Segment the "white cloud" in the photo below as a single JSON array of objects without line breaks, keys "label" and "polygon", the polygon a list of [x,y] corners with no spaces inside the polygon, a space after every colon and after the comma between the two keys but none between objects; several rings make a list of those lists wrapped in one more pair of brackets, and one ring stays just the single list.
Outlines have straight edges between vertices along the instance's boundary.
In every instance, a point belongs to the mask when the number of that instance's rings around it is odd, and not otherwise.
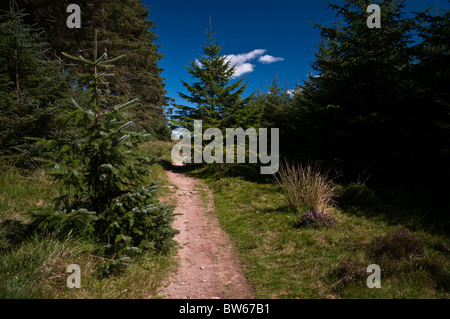
[{"label": "white cloud", "polygon": [[231,66],[235,66],[235,72],[232,78],[236,78],[244,74],[249,73],[254,71],[255,65],[248,62],[256,59],[265,53],[268,50],[262,49],[257,49],[247,53],[240,54],[234,55],[234,54],[225,56],[229,62],[230,61]]},{"label": "white cloud", "polygon": [[284,61],[284,58],[271,56],[272,55],[264,55],[259,58],[259,62],[263,63],[264,64],[268,64],[277,62],[282,61]]},{"label": "white cloud", "polygon": [[[231,66],[235,66],[235,70],[233,78],[239,77],[247,73],[252,73],[255,69],[256,65],[249,62],[258,59],[259,63],[267,64],[285,60],[283,58],[279,58],[268,55],[263,55],[268,50],[264,49],[256,49],[247,53],[226,55],[225,57],[227,61],[229,61]],[[194,63],[201,68],[203,65],[197,58]]]},{"label": "white cloud", "polygon": [[234,55],[235,54],[229,55],[227,55],[227,56],[231,62],[232,65],[236,64],[237,65],[243,64],[247,62],[255,59],[259,57],[264,54],[267,50],[265,49],[257,49],[247,53],[240,54]]},{"label": "white cloud", "polygon": [[253,72],[256,66],[250,63],[242,63],[244,64],[236,65],[236,66],[233,78],[236,78],[244,74]]}]

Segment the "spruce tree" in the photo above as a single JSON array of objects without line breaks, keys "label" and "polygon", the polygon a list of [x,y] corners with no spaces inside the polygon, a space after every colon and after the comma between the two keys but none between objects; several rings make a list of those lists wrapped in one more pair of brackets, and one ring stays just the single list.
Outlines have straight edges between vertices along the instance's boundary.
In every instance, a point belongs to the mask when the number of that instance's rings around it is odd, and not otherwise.
[{"label": "spruce tree", "polygon": [[[60,0],[56,2],[52,0],[16,0],[18,6],[28,14],[25,18],[27,23],[34,26],[42,32],[43,40],[49,43],[50,49],[48,53],[49,58],[60,61],[65,64],[65,69],[71,73],[74,78],[89,71],[82,65],[75,65],[65,57],[60,52],[72,52],[87,59],[92,55],[92,45],[92,35],[95,29],[99,32],[99,51],[106,52],[112,56],[127,54],[128,59],[115,68],[115,77],[111,80],[110,88],[115,97],[124,102],[133,97],[139,98],[141,102],[133,111],[133,117],[135,129],[144,128],[156,138],[170,139],[170,132],[164,112],[164,107],[170,102],[166,96],[165,86],[161,75],[162,69],[157,65],[163,56],[159,51],[159,46],[155,43],[158,38],[154,31],[155,25],[149,18],[149,10],[143,6],[139,0],[126,0],[120,1],[110,0],[96,1],[82,0],[76,1],[81,10],[81,29],[69,29],[66,25],[66,21],[69,15],[65,10],[73,1]],[[0,4],[0,9],[5,4]]]},{"label": "spruce tree", "polygon": [[412,62],[410,48],[413,21],[404,17],[404,1],[377,1],[382,9],[380,29],[369,29],[366,23],[368,17],[367,8],[373,1],[347,0],[344,5],[329,4],[329,7],[336,10],[339,16],[343,18],[343,25],[325,26],[318,25],[323,40],[318,48],[313,66],[316,75],[309,77],[296,100],[295,107],[300,114],[298,126],[302,131],[302,142],[309,147],[308,155],[314,158],[327,160],[342,168],[356,178],[365,170],[384,172],[389,176],[401,168],[403,159],[398,158],[397,154],[404,152],[406,138],[404,128],[407,124],[408,104],[407,100],[414,86],[411,77],[411,66]]},{"label": "spruce tree", "polygon": [[211,30],[207,30],[208,40],[203,48],[204,54],[199,60],[191,62],[187,70],[197,80],[192,84],[182,81],[183,86],[187,89],[188,94],[180,93],[179,91],[179,96],[191,103],[196,105],[196,107],[176,106],[177,111],[173,118],[175,126],[186,128],[193,131],[193,120],[203,120],[203,130],[210,128],[217,128],[223,131],[227,128],[239,127],[246,119],[250,114],[245,115],[245,111],[251,97],[241,98],[246,89],[246,85],[241,78],[233,83],[231,80],[234,74],[235,69],[228,57],[224,55],[220,46],[215,42],[214,38],[215,32]]},{"label": "spruce tree", "polygon": [[156,194],[157,188],[154,184],[142,186],[148,171],[149,158],[141,158],[136,154],[138,145],[148,137],[145,131],[138,133],[128,130],[133,123],[129,119],[129,108],[137,103],[136,99],[122,104],[110,105],[109,92],[106,88],[110,84],[106,79],[113,76],[105,71],[115,65],[111,64],[120,58],[108,59],[108,53],[98,53],[96,33],[92,58],[88,60],[81,56],[77,57],[64,53],[64,56],[82,63],[92,71],[81,80],[81,85],[87,88],[88,99],[82,102],[73,100],[73,108],[65,111],[65,125],[68,129],[68,135],[60,140],[38,140],[44,147],[53,153],[51,163],[56,169],[52,175],[61,187],[61,194],[55,201],[55,207],[42,209],[33,214],[40,229],[64,236],[69,234],[93,238],[102,248],[104,254],[114,260],[105,264],[105,272],[110,273],[111,266],[127,262],[132,255],[149,250],[163,252],[170,249],[174,232],[171,226],[173,219],[172,212],[157,200]]},{"label": "spruce tree", "polygon": [[285,115],[289,107],[290,101],[290,97],[288,93],[286,88],[281,87],[279,83],[278,76],[276,76],[270,83],[267,94],[265,94],[264,99],[263,105],[264,111],[264,119],[263,126],[265,127],[280,128],[284,124],[285,120]]},{"label": "spruce tree", "polygon": [[418,31],[421,41],[413,48],[417,62],[413,68],[416,87],[411,100],[411,108],[416,110],[416,119],[413,132],[416,140],[420,141],[419,155],[415,160],[419,159],[421,166],[428,167],[428,180],[424,182],[434,185],[436,190],[441,191],[450,177],[450,170],[448,166],[450,159],[450,93],[449,89],[450,77],[450,11],[436,9],[427,9],[417,15]]},{"label": "spruce tree", "polygon": [[24,22],[25,13],[12,6],[8,12],[0,16],[0,149],[4,156],[10,156],[18,164],[27,164],[33,154],[32,144],[25,137],[48,137],[61,128],[56,118],[60,108],[68,104],[71,89],[69,79],[61,69],[59,63],[47,60],[45,56],[47,48],[35,30]]}]

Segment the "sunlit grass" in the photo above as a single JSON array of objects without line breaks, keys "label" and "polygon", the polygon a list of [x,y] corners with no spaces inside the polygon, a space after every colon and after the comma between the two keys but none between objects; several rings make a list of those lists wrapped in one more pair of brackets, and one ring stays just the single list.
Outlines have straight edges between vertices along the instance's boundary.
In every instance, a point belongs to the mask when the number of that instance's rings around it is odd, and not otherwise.
[{"label": "sunlit grass", "polygon": [[[347,214],[335,208],[327,213],[337,220],[335,227],[316,229],[295,227],[299,215],[290,211],[286,204],[280,187],[270,184],[261,184],[238,178],[225,177],[220,179],[204,179],[207,185],[213,189],[214,193],[216,211],[222,226],[231,236],[237,247],[250,283],[254,286],[257,298],[449,298],[449,292],[439,284],[439,280],[449,281],[445,274],[450,265],[449,252],[450,242],[447,238],[422,232],[414,232],[427,243],[424,257],[401,261],[402,271],[386,277],[382,275],[382,289],[369,289],[364,281],[370,274],[365,275],[364,279],[354,285],[341,286],[339,279],[332,275],[341,261],[350,259],[365,269],[370,264],[380,262],[371,258],[368,252],[370,244],[375,237],[393,231],[399,227],[378,219],[373,219]],[[441,242],[444,248],[435,250],[436,242]],[[201,176],[201,171],[193,171],[193,176]],[[433,271],[433,267],[439,268],[439,275]]]},{"label": "sunlit grass", "polygon": [[[70,239],[63,241],[37,237],[23,243],[19,247],[0,256],[0,298],[5,299],[38,299],[42,298],[49,299],[71,299],[75,298],[92,299],[122,299],[134,298],[139,299],[156,297],[158,288],[174,263],[170,256],[157,256],[148,254],[137,259],[135,263],[127,267],[121,275],[104,278],[98,276],[103,260],[95,254],[95,247],[91,243],[80,240]],[[81,289],[67,287],[67,279],[70,274],[66,271],[69,264],[76,264],[80,266],[81,274]]]},{"label": "sunlit grass", "polygon": [[[165,256],[150,253],[137,257],[132,265],[126,267],[120,275],[105,278],[99,276],[104,259],[97,253],[95,244],[86,240],[70,238],[61,241],[51,237],[33,236],[26,233],[26,225],[29,221],[27,213],[38,207],[53,206],[52,199],[58,195],[58,188],[49,175],[51,169],[41,169],[22,171],[9,167],[3,167],[0,171],[0,298],[48,298],[52,299],[71,298],[106,298],[110,299],[127,298],[154,298],[158,296],[157,290],[172,270],[175,263],[173,253]],[[151,173],[144,177],[144,184],[156,183],[160,188],[160,197],[164,197],[167,192],[167,178],[161,162],[151,163]],[[157,156],[167,160],[167,152],[172,148],[170,143],[154,141],[146,143],[139,150],[139,156],[152,158]],[[69,275],[66,271],[69,264],[78,264],[81,269],[81,289],[68,289],[66,281]]]},{"label": "sunlit grass", "polygon": [[52,205],[52,199],[57,193],[57,188],[53,186],[50,178],[45,169],[39,169],[22,173],[16,169],[5,167],[0,168],[0,221],[12,218],[20,218],[22,213],[43,206]]}]

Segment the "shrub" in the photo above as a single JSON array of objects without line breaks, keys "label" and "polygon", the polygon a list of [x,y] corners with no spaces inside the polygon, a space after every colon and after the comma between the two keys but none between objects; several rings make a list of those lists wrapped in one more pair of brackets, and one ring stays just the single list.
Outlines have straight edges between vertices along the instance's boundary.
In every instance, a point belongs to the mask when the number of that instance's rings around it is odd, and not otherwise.
[{"label": "shrub", "polygon": [[312,211],[308,211],[301,215],[297,223],[297,227],[312,227],[316,228],[325,227],[330,227],[334,226],[335,222],[335,219],[330,216],[329,216],[322,212]]},{"label": "shrub", "polygon": [[292,165],[286,162],[280,166],[278,175],[275,177],[277,182],[282,188],[288,208],[292,210],[317,211],[323,211],[334,204],[334,200],[336,188],[331,179],[326,174],[322,174],[318,165]]},{"label": "shrub", "polygon": [[347,209],[353,207],[372,207],[376,205],[377,199],[374,191],[372,190],[363,183],[358,182],[356,183],[352,183],[344,187],[339,187],[337,194],[337,202],[340,208]]},{"label": "shrub", "polygon": [[402,228],[403,229],[398,229],[383,236],[378,236],[374,238],[369,246],[371,247],[371,257],[375,258],[380,261],[393,261],[415,256],[422,256],[424,252],[424,247],[422,241],[415,235],[409,231]]},{"label": "shrub", "polygon": [[362,285],[365,281],[368,275],[365,267],[358,264],[353,258],[347,258],[340,261],[336,268],[330,275],[330,277],[339,279],[333,286],[333,290],[338,290],[350,286],[357,286]]}]

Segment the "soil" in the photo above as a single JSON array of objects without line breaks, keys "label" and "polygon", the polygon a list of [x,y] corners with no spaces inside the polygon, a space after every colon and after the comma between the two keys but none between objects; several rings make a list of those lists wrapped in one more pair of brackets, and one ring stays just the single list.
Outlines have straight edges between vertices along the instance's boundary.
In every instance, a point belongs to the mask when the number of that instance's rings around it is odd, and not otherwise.
[{"label": "soil", "polygon": [[180,232],[175,238],[179,246],[178,251],[178,266],[166,286],[161,288],[159,296],[168,299],[249,299],[254,298],[252,290],[246,279],[242,266],[238,259],[236,250],[228,235],[220,227],[214,208],[212,192],[199,181],[184,174],[182,165],[174,165],[172,170],[167,171],[168,181],[172,185],[171,189],[175,191],[172,195],[177,201],[174,213],[178,214],[173,226]]}]

